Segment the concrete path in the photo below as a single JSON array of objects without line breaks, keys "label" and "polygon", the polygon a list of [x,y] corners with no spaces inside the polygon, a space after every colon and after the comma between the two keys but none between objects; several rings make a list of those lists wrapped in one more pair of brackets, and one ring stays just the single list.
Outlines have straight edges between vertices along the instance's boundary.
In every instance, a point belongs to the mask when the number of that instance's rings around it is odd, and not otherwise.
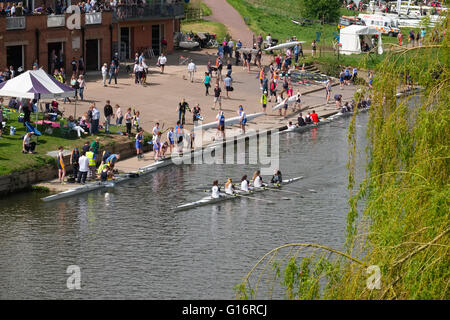
[{"label": "concrete path", "polygon": [[[227,27],[233,38],[236,40],[240,39],[245,47],[251,47],[253,44],[253,34],[244,21],[240,14],[225,0],[202,0],[206,5],[211,8],[212,12],[212,16],[204,18],[207,20],[219,22],[223,24]],[[224,39],[216,39],[220,42]]]}]

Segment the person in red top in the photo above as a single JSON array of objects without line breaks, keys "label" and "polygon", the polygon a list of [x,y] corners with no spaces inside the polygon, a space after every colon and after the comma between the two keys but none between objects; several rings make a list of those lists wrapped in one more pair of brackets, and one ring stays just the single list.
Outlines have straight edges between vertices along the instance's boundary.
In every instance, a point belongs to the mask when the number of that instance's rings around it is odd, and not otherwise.
[{"label": "person in red top", "polygon": [[313,123],[318,123],[319,121],[319,119],[317,114],[314,109],[313,111],[310,115],[311,119],[312,119]]}]

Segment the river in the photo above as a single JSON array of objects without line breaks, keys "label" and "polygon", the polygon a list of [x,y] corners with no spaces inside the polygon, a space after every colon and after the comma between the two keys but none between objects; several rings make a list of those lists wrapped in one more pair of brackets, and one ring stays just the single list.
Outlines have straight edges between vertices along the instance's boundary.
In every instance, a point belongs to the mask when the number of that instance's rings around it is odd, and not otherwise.
[{"label": "river", "polygon": [[[0,299],[234,299],[233,288],[261,256],[271,249],[283,244],[295,242],[314,242],[340,249],[345,241],[346,214],[348,209],[347,172],[346,166],[348,158],[347,128],[351,118],[345,118],[304,133],[280,134],[281,167],[284,179],[304,175],[304,179],[283,188],[300,194],[268,191],[254,196],[267,200],[278,201],[276,205],[249,199],[238,199],[182,212],[172,211],[176,205],[197,200],[206,194],[196,186],[209,184],[216,178],[223,182],[227,177],[239,178],[244,172],[249,175],[256,169],[257,165],[196,165],[170,166],[105,191],[100,191],[50,203],[40,202],[41,193],[23,193],[2,198],[0,204]],[[78,265],[81,271],[81,290],[69,290],[66,285],[68,275],[65,270],[71,265]],[[364,150],[367,114],[357,116],[357,129],[360,150]],[[361,174],[364,155],[362,151],[358,164]]]}]

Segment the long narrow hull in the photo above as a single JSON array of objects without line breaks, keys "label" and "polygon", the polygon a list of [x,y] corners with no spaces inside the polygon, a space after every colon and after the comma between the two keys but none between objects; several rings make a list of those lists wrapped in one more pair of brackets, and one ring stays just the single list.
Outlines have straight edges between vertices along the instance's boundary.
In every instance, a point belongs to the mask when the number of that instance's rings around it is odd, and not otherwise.
[{"label": "long narrow hull", "polygon": [[279,49],[294,47],[295,45],[305,43],[305,41],[291,41],[293,42],[289,42],[281,44],[271,47],[265,49],[263,49],[267,51],[274,50],[281,50]]},{"label": "long narrow hull", "polygon": [[[293,97],[288,98],[287,103],[289,105],[290,105],[294,103],[298,100],[298,96],[296,95],[291,96]],[[283,107],[285,103],[283,102],[278,104],[273,107],[272,108],[273,111],[277,110]]]},{"label": "long narrow hull", "polygon": [[[205,130],[212,128],[217,128],[218,126],[218,121],[214,121],[216,122],[213,122],[198,126],[193,129],[194,131]],[[237,124],[240,122],[240,115],[236,117],[230,118],[225,120],[225,126],[229,126]],[[249,121],[266,114],[263,112],[259,112],[261,113],[256,113],[248,115],[247,116],[247,121]]]},{"label": "long narrow hull", "polygon": [[260,192],[269,191],[272,189],[277,189],[281,186],[297,181],[303,178],[302,176],[284,180],[280,186],[254,188],[250,191],[252,192],[237,191],[237,193],[233,195],[229,195],[222,192],[220,198],[214,198],[210,196],[205,197],[197,201],[189,203],[184,204],[176,207],[174,211],[180,211],[187,210],[198,207],[202,206],[209,205],[233,199],[242,198],[240,195],[244,195],[245,196]]}]

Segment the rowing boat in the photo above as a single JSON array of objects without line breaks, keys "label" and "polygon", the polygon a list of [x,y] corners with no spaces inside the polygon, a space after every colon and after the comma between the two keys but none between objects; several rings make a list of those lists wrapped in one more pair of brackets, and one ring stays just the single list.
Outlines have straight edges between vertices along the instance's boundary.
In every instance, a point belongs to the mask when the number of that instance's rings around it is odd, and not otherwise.
[{"label": "rowing boat", "polygon": [[250,195],[257,192],[269,191],[273,189],[278,189],[282,186],[299,180],[303,178],[302,176],[297,177],[285,180],[280,184],[270,186],[266,186],[259,188],[254,187],[248,192],[237,190],[235,194],[231,195],[225,193],[221,193],[219,198],[213,198],[212,196],[208,196],[201,199],[193,202],[180,205],[175,208],[175,211],[187,210],[198,207],[216,203],[232,199],[241,198],[240,195],[246,195],[244,196]]}]

